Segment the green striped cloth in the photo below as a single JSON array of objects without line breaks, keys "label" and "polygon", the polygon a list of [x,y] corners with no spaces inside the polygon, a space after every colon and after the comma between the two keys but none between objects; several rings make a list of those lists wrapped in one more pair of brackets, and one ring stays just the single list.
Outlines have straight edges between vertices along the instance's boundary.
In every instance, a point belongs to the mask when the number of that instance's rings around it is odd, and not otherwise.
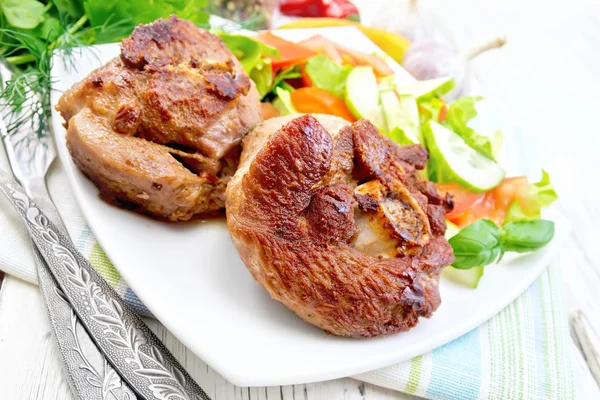
[{"label": "green striped cloth", "polygon": [[516,300],[494,317],[479,327],[451,342],[428,353],[403,363],[358,375],[354,378],[381,386],[431,399],[576,399],[574,374],[567,315],[564,306],[559,265],[555,262]]}]

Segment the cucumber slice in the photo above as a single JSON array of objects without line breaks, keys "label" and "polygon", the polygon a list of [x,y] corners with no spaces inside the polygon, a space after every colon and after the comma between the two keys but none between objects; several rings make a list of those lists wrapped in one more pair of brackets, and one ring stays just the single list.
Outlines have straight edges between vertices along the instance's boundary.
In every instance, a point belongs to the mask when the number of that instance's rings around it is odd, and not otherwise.
[{"label": "cucumber slice", "polygon": [[455,282],[466,286],[473,289],[477,288],[479,281],[483,275],[484,271],[484,267],[475,267],[468,269],[459,269],[449,266],[443,269],[442,274],[447,278]]},{"label": "cucumber slice", "polygon": [[428,100],[434,97],[440,97],[444,94],[452,90],[455,86],[455,82],[453,77],[443,77],[434,79],[422,81],[415,81],[409,84],[401,84],[397,81],[396,88],[397,93],[401,95],[405,94],[414,96],[418,102]]},{"label": "cucumber slice", "polygon": [[399,115],[404,116],[398,126],[403,129],[406,135],[415,143],[423,144],[423,141],[420,124],[418,106],[415,97],[411,95],[400,95],[399,98],[400,108]]},{"label": "cucumber slice", "polygon": [[505,175],[505,171],[495,162],[489,159],[467,145],[464,140],[456,133],[433,121],[428,121],[424,126],[423,132],[430,155],[430,176],[435,178],[437,182],[457,182],[467,189],[477,192],[485,192],[499,185]]},{"label": "cucumber slice", "polygon": [[369,119],[379,130],[388,131],[379,102],[379,88],[372,67],[368,66],[357,66],[349,74],[346,83],[346,92],[345,101],[352,114],[358,119],[364,118]]},{"label": "cucumber slice", "polygon": [[378,87],[380,92],[390,91],[394,90],[396,86],[394,82],[394,75],[391,75],[380,78],[379,81]]},{"label": "cucumber slice", "polygon": [[399,128],[407,138],[410,143],[422,143],[419,115],[417,104],[413,96],[407,95],[398,96],[394,91],[388,90],[380,92],[380,100],[383,113],[388,131],[392,132],[395,128]]}]

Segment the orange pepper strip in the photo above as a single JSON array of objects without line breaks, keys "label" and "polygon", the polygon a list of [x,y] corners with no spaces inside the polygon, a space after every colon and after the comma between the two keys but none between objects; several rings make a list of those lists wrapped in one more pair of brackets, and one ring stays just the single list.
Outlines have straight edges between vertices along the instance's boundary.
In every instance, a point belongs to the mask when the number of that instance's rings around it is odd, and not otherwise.
[{"label": "orange pepper strip", "polygon": [[301,79],[302,87],[312,87],[313,85],[313,83],[310,77],[306,71],[306,64],[302,64],[300,68],[301,68]]},{"label": "orange pepper strip", "polygon": [[291,99],[294,106],[299,113],[320,113],[338,116],[352,122],[356,120],[347,107],[344,100],[334,95],[323,89],[312,87],[308,88],[301,88],[291,92]]},{"label": "orange pepper strip", "polygon": [[[335,56],[329,56],[333,61],[353,65],[361,65],[372,66],[376,75],[379,76],[385,76],[394,74],[394,72],[385,61],[375,55],[359,52],[340,45],[320,35],[317,35],[312,37],[303,43],[308,43],[309,47],[313,48],[316,52],[318,48],[324,49],[328,46],[332,46],[336,51]],[[337,57],[341,55],[341,59]]]},{"label": "orange pepper strip", "polygon": [[270,32],[264,32],[255,38],[265,44],[275,48],[279,51],[279,58],[272,57],[272,66],[273,70],[278,69],[284,69],[293,65],[301,64],[317,53],[299,44],[288,41],[275,35]]},{"label": "orange pepper strip", "polygon": [[334,43],[320,35],[315,35],[310,38],[298,43],[310,49],[319,54],[324,55],[336,63],[342,66],[343,62],[342,57],[336,48]]}]

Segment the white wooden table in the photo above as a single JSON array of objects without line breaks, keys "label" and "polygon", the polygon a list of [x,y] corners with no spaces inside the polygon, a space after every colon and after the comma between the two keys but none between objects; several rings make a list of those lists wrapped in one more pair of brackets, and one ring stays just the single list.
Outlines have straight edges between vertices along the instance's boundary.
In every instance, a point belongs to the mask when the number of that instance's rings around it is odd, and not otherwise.
[{"label": "white wooden table", "polygon": [[[600,8],[598,0],[576,0],[569,2],[550,0],[501,0],[482,2],[475,0],[421,0],[429,7],[435,7],[436,13],[447,24],[452,24],[453,40],[458,47],[465,48],[489,37],[500,34],[507,34],[509,43],[503,50],[489,53],[471,64],[482,91],[497,102],[503,115],[519,124],[531,143],[531,151],[549,171],[561,196],[560,208],[573,222],[573,231],[560,254],[569,310],[581,309],[586,313],[596,330],[600,333],[600,234],[600,209],[597,198],[600,194],[596,180],[600,170]],[[59,357],[37,287],[7,276],[0,287],[0,399],[72,399],[62,372]],[[412,398],[406,395],[349,379],[319,383],[267,388],[237,388],[223,379],[189,351],[156,321],[150,321],[151,327],[204,388],[213,399],[303,399],[307,400],[364,399],[375,400]],[[575,351],[580,380],[579,386],[582,399],[600,398],[600,392],[579,353]],[[378,6],[387,1],[356,1],[367,20],[376,19]]]}]

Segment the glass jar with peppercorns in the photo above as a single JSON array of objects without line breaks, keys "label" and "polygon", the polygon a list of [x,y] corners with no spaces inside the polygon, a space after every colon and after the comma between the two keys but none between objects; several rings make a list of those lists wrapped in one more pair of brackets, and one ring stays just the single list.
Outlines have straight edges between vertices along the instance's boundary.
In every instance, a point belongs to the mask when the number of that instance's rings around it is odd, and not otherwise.
[{"label": "glass jar with peppercorns", "polygon": [[233,21],[240,24],[243,28],[251,30],[271,29],[271,17],[276,6],[277,0],[209,0],[207,10],[211,13]]}]

